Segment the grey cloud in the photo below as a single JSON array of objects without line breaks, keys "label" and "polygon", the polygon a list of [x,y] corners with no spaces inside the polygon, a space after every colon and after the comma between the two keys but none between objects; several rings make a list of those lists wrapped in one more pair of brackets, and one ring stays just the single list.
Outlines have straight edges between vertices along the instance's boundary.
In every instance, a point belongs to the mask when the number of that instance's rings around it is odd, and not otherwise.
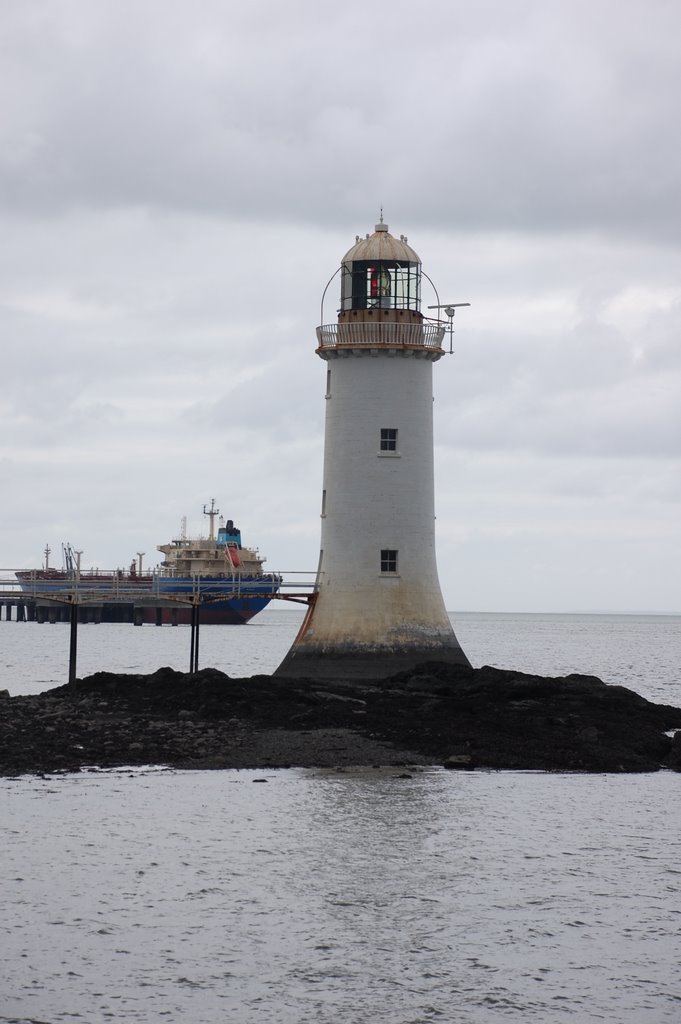
[{"label": "grey cloud", "polygon": [[342,12],[309,3],[250,5],[248,13],[212,4],[197,19],[188,10],[148,1],[132,10],[107,2],[89,10],[80,26],[81,8],[55,4],[60,16],[31,19],[15,14],[12,46],[19,49],[5,73],[4,90],[15,95],[0,175],[7,208],[61,209],[80,206],[147,206],[286,220],[346,224],[380,201],[415,221],[474,229],[505,227],[533,231],[599,229],[642,237],[678,239],[681,156],[676,99],[681,91],[681,68],[672,42],[681,27],[681,14],[670,5],[647,8],[618,3],[554,5],[485,3],[475,12],[468,4],[429,2],[417,12],[406,5],[344,5]]}]

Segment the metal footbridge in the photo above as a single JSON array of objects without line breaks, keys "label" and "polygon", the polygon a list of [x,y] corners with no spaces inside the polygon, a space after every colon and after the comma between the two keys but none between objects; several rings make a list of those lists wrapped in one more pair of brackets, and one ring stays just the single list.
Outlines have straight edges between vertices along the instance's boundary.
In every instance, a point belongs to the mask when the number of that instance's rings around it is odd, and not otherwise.
[{"label": "metal footbridge", "polygon": [[96,611],[105,605],[109,609],[132,610],[130,618],[109,619],[141,625],[145,622],[144,611],[150,609],[157,609],[156,625],[163,625],[162,610],[171,609],[170,625],[178,624],[177,616],[172,616],[172,609],[190,609],[190,674],[198,671],[201,610],[213,603],[233,599],[252,598],[293,602],[310,606],[314,601],[316,590],[316,574],[310,571],[271,572],[265,575],[262,583],[272,582],[271,592],[264,587],[253,592],[252,580],[242,580],[237,572],[221,581],[217,591],[215,581],[197,576],[192,581],[191,589],[184,584],[182,591],[169,589],[169,576],[154,573],[143,583],[117,570],[96,575],[75,573],[72,580],[45,581],[37,572],[33,578],[16,579],[15,570],[0,568],[0,620],[11,621],[15,610],[15,621],[66,622],[70,623],[69,684],[76,685],[77,635],[79,622],[102,622]]}]

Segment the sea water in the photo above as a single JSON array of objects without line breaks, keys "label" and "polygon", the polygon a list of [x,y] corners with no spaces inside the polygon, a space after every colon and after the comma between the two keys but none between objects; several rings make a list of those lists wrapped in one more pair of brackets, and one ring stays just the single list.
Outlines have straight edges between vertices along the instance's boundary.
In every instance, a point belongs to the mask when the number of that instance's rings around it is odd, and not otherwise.
[{"label": "sea water", "polygon": [[[153,768],[0,780],[3,829],[0,971],[0,1021],[157,1022],[299,1024],[386,1024],[596,1021],[648,1024],[681,1020],[681,975],[678,938],[681,925],[681,776],[669,772],[627,776],[426,770],[180,772]],[[548,674],[590,672],[664,702],[681,704],[681,618],[670,616],[538,616],[455,615],[456,632],[474,664],[495,664]],[[79,628],[79,670],[151,671],[163,663],[187,669],[189,629],[103,625]],[[205,627],[201,633],[201,660],[236,676],[271,671],[288,648],[299,622],[298,614],[272,610],[245,627]],[[34,692],[63,682],[68,651],[68,626],[2,622],[0,626],[1,686],[17,692]]]},{"label": "sea water", "polygon": [[[548,675],[562,675],[572,672],[594,674],[609,682],[629,686],[652,700],[681,703],[681,616],[451,613],[457,635],[473,666],[491,665]],[[77,674],[82,677],[101,670],[124,673],[148,673],[166,665],[188,672],[190,655],[190,628],[186,626],[134,626],[126,624],[79,624]],[[199,666],[215,666],[235,678],[273,672],[286,654],[302,621],[303,608],[266,610],[245,626],[200,626]],[[65,623],[4,622],[0,620],[0,689],[8,689],[12,695],[38,693],[64,683],[68,679],[69,626]]]}]

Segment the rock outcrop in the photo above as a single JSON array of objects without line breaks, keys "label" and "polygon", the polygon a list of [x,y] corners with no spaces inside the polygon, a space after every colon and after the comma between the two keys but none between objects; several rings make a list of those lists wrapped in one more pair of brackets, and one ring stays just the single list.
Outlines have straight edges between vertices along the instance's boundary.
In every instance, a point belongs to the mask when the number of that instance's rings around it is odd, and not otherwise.
[{"label": "rock outcrop", "polygon": [[150,676],[100,673],[37,696],[13,697],[0,694],[0,772],[6,775],[122,765],[161,764],[179,768],[302,767],[385,764],[441,764],[454,769],[530,769],[611,772],[657,771],[661,766],[681,770],[681,712],[679,708],[653,704],[630,690],[582,675],[548,678],[486,667],[480,669],[432,663],[382,682],[292,680],[266,676],[235,680],[212,668],[190,676],[165,667]]}]

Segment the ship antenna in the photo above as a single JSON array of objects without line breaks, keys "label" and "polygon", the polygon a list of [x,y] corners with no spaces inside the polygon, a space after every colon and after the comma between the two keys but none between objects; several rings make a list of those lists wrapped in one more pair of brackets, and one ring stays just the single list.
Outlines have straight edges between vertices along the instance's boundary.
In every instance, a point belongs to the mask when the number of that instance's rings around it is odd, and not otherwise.
[{"label": "ship antenna", "polygon": [[216,517],[220,515],[220,510],[215,508],[215,499],[211,498],[210,510],[204,503],[203,514],[208,516],[210,523],[209,536],[208,541],[215,541],[214,521]]}]

